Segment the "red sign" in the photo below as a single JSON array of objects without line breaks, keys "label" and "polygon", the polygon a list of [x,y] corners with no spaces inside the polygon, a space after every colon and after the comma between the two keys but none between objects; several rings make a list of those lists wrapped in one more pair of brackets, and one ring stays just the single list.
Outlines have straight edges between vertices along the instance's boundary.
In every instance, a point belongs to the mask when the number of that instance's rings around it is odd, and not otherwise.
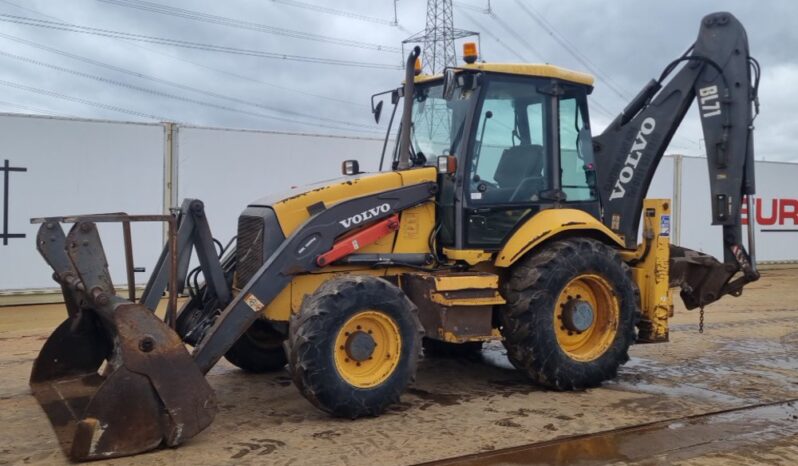
[{"label": "red sign", "polygon": [[[755,198],[755,223],[761,226],[768,226],[781,225],[798,226],[798,199],[780,198],[765,199],[759,198]],[[747,204],[743,201],[741,212],[742,218],[742,225],[748,225],[748,219]]]}]

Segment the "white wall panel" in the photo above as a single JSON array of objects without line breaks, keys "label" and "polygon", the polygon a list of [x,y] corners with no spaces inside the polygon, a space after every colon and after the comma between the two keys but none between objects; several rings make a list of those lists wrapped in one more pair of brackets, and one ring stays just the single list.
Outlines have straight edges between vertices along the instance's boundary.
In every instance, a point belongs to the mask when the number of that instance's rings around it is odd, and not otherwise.
[{"label": "white wall panel", "polygon": [[358,159],[362,171],[375,171],[378,167],[383,141],[375,139],[368,139],[251,131],[240,131],[208,128],[180,127],[178,131],[178,149],[179,198],[193,197],[204,201],[214,237],[225,243],[236,233],[238,215],[249,203],[268,194],[286,191],[290,188],[341,176],[341,161],[348,159]]},{"label": "white wall panel", "polygon": [[[38,227],[29,223],[31,217],[123,211],[130,213],[160,213],[162,201],[163,127],[158,124],[150,125],[22,116],[0,115],[0,165],[7,158],[13,166],[27,167],[27,172],[9,174],[9,229],[11,233],[25,233],[24,239],[10,239],[5,247],[0,241],[0,290],[56,287],[51,278],[52,271],[36,250],[35,237]],[[161,225],[133,225],[134,250],[136,265],[146,267],[148,273],[157,259],[162,238]],[[125,282],[123,245],[120,226],[103,228],[101,232],[113,278],[116,283]],[[138,274],[138,282],[146,281],[147,274]]]},{"label": "white wall panel", "polygon": [[[757,215],[756,229],[757,261],[798,261],[798,185],[795,181],[798,177],[798,164],[771,162],[756,162],[757,205],[761,207]],[[722,258],[722,227],[710,225],[711,218],[709,190],[706,159],[687,157],[682,160],[682,245]]]},{"label": "white wall panel", "polygon": [[662,159],[648,190],[647,198],[660,198],[673,199],[673,185],[674,163],[673,156],[665,155]]},{"label": "white wall panel", "polygon": [[[10,238],[5,247],[0,240],[0,291],[52,287],[51,271],[36,251],[34,241],[37,227],[29,224],[29,217],[100,212],[158,213],[162,211],[164,134],[162,125],[36,117],[0,114],[0,165],[7,158],[12,166],[28,168],[26,173],[10,173],[9,233],[25,233],[25,239]],[[204,200],[214,235],[224,242],[236,234],[237,216],[247,204],[267,194],[284,191],[296,186],[340,176],[340,161],[351,158],[358,159],[364,171],[376,170],[382,146],[382,140],[193,127],[177,128],[178,198],[195,197]],[[756,167],[760,211],[757,217],[758,259],[763,260],[798,260],[798,182],[798,164],[758,162]],[[718,256],[721,252],[720,227],[710,227],[709,192],[705,159],[686,157],[682,159],[681,186],[680,218],[673,218],[674,231],[680,223],[682,245]],[[146,267],[148,273],[137,276],[139,284],[146,280],[161,249],[162,234],[160,224],[133,226],[136,265]],[[648,198],[674,198],[674,178],[678,165],[671,156],[664,157],[650,187]],[[119,226],[103,228],[103,239],[115,283],[124,282],[122,241]]]}]

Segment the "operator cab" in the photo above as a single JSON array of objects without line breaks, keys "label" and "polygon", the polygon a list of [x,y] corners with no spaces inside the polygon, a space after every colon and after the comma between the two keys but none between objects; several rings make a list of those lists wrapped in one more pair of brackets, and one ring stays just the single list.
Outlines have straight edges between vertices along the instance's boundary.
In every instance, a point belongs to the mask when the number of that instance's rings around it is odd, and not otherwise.
[{"label": "operator cab", "polygon": [[[474,63],[448,69],[441,75],[419,75],[415,77],[410,134],[409,161],[414,166],[435,165],[442,156],[454,157],[456,163],[443,163],[439,179],[438,210],[440,224],[439,245],[450,248],[497,250],[516,226],[540,210],[565,206],[586,211],[600,219],[587,101],[587,96],[592,90],[592,76],[549,65],[496,64]],[[393,153],[393,169],[400,159],[398,142]]]}]

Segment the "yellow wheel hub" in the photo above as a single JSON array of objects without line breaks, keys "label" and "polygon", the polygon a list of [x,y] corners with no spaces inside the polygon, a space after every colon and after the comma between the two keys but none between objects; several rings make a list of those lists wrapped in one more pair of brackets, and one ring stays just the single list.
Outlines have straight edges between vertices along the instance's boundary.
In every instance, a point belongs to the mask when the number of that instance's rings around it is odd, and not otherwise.
[{"label": "yellow wheel hub", "polygon": [[611,285],[603,278],[594,274],[582,274],[571,280],[560,293],[554,311],[554,324],[557,341],[561,349],[572,359],[580,361],[590,361],[598,358],[610,347],[616,336],[620,315],[620,306]]},{"label": "yellow wheel hub", "polygon": [[346,321],[338,331],[335,342],[334,355],[334,361],[338,374],[350,385],[360,388],[368,388],[376,386],[388,379],[398,365],[400,358],[402,341],[398,326],[392,318],[383,312],[374,310],[367,310],[356,314]]}]

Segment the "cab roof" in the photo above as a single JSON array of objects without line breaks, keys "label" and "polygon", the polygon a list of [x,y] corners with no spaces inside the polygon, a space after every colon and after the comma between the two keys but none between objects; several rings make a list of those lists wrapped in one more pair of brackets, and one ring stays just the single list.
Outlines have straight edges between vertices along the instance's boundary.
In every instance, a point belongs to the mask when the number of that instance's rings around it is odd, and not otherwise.
[{"label": "cab roof", "polygon": [[[575,71],[549,64],[526,64],[504,63],[474,63],[460,65],[454,70],[471,70],[525,76],[534,77],[553,78],[584,85],[592,86],[594,82],[593,76],[586,73]],[[442,74],[430,75],[421,74],[415,77],[414,82],[419,83],[431,81],[442,78]]]}]

